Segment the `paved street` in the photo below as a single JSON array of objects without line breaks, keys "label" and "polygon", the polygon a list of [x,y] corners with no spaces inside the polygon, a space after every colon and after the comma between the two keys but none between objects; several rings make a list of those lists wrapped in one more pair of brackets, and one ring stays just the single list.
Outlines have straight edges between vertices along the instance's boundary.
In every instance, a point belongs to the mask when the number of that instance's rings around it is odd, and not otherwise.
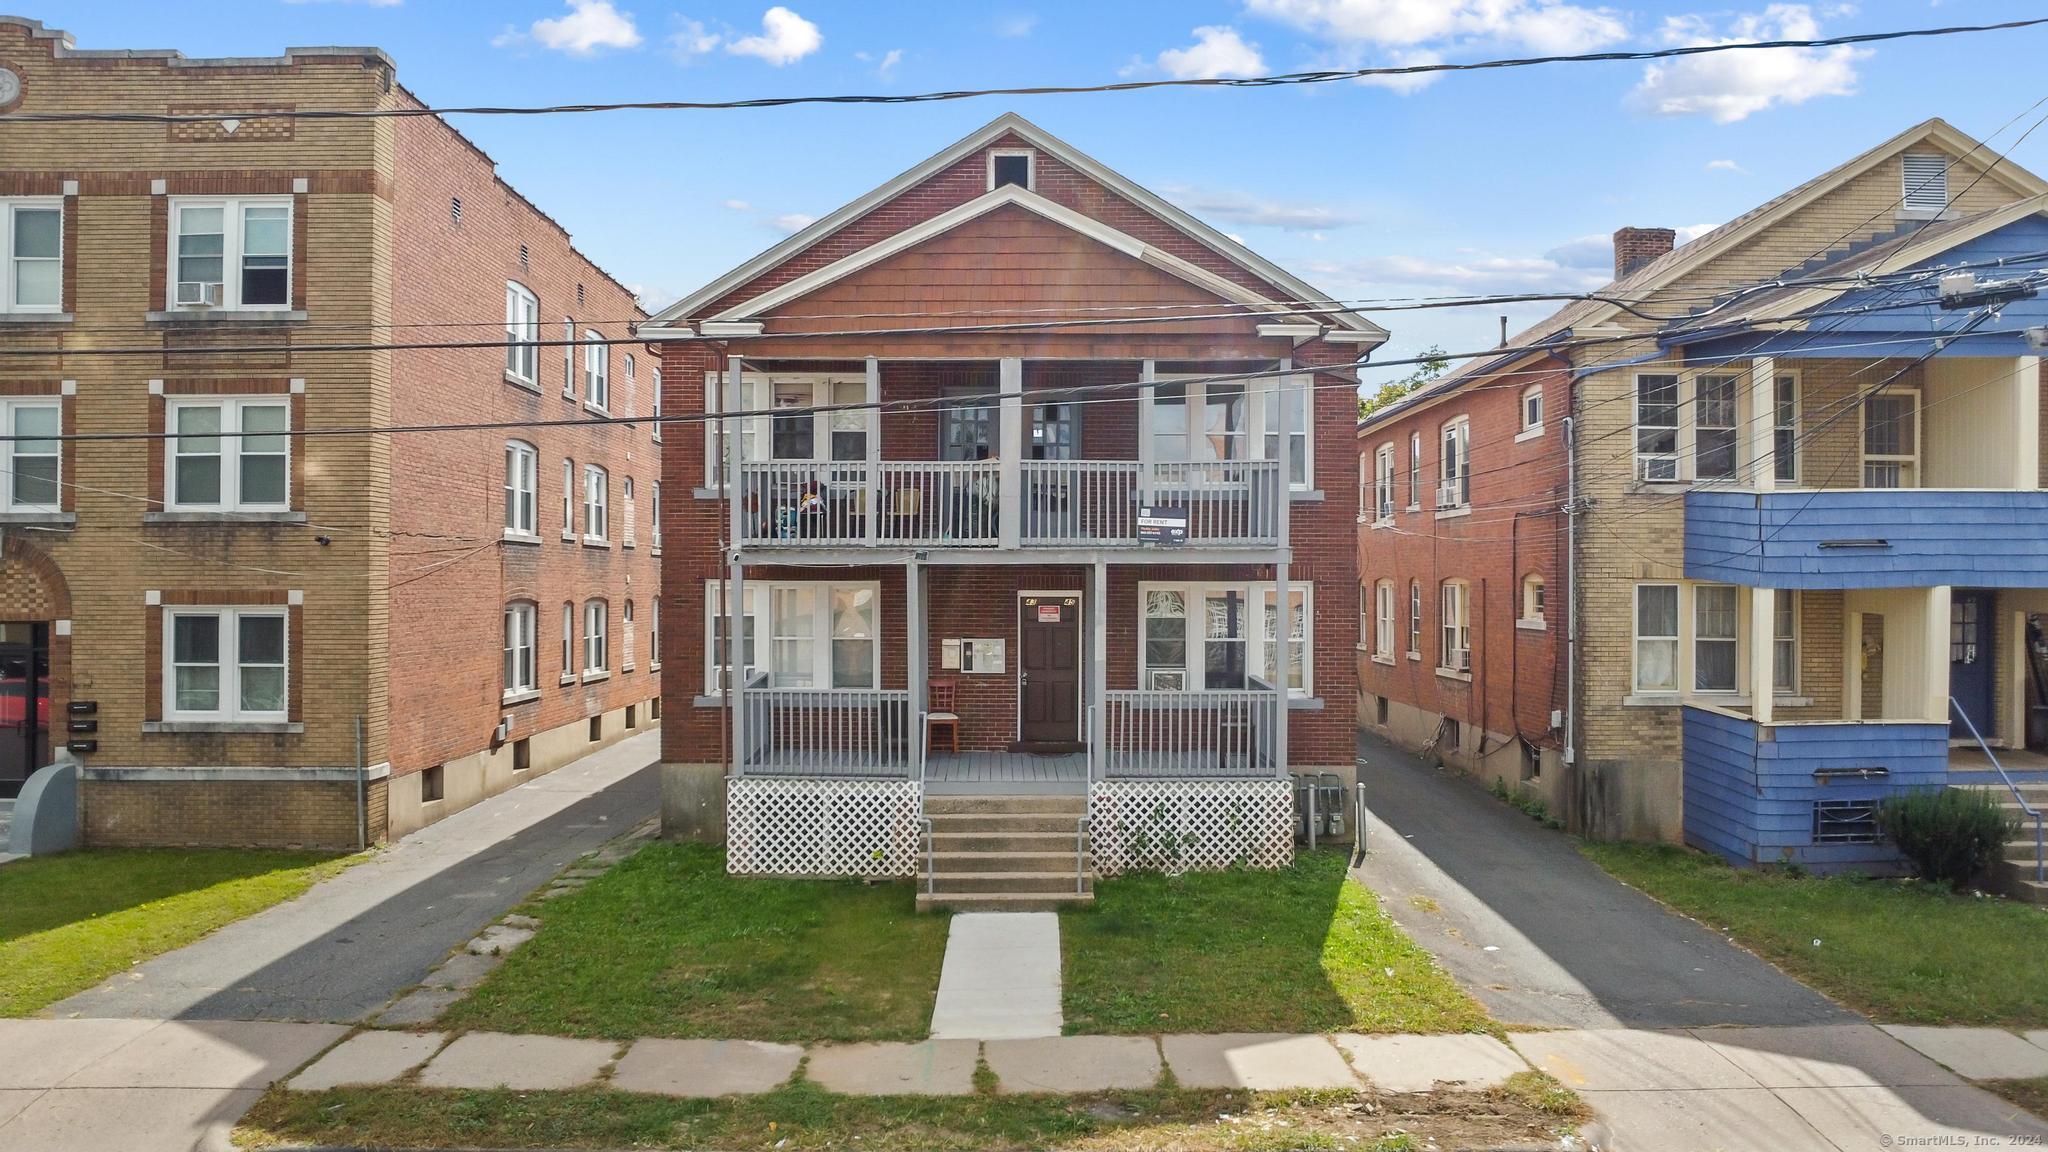
[{"label": "paved street", "polygon": [[185,948],[158,957],[50,1008],[50,1016],[356,1022],[423,978],[429,969],[578,857],[654,816],[658,810],[658,731],[637,735],[433,824],[293,900],[223,929]]},{"label": "paved street", "polygon": [[1391,915],[1504,1022],[1560,1028],[1666,1027],[1844,1023],[1858,1017],[1697,923],[1616,881],[1577,852],[1569,839],[1488,795],[1477,783],[1433,767],[1373,737],[1360,736],[1361,777],[1373,822],[1371,849],[1357,874],[1385,900]]}]

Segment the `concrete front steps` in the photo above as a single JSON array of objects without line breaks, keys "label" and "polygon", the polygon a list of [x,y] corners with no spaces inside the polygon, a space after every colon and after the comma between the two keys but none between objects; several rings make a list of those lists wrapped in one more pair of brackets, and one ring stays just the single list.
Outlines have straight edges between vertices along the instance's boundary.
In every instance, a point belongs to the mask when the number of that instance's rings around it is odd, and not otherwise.
[{"label": "concrete front steps", "polygon": [[[2048,906],[2048,884],[2035,879],[2036,844],[2033,820],[2027,816],[2011,790],[2002,781],[1994,784],[1971,784],[1973,788],[1990,793],[2008,813],[2019,820],[2019,833],[2005,844],[2004,860],[1993,868],[1994,877],[2005,892],[2015,899]],[[2048,813],[2048,784],[2023,782],[2018,784],[2020,793],[2037,812]]]},{"label": "concrete front steps", "polygon": [[1045,911],[1094,900],[1092,864],[1084,838],[1077,856],[1078,822],[1087,814],[1084,795],[926,795],[925,813],[932,823],[932,855],[919,877],[917,904],[920,909],[942,907],[957,911]]}]

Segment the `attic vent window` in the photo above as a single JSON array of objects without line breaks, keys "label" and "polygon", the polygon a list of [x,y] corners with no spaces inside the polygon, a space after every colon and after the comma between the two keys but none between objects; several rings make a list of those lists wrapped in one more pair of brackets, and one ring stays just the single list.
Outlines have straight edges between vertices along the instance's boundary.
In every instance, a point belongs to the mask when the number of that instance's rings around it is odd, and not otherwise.
[{"label": "attic vent window", "polygon": [[450,208],[451,222],[457,225],[461,224],[462,212],[462,203],[459,197],[451,198]]},{"label": "attic vent window", "polygon": [[1034,186],[1034,154],[1027,150],[1013,151],[994,151],[990,153],[989,168],[989,189],[993,190],[1008,185],[1014,185],[1030,189]]},{"label": "attic vent window", "polygon": [[523,270],[530,267],[530,253],[527,245],[521,244],[519,247],[519,263]]},{"label": "attic vent window", "polygon": [[1906,212],[1938,214],[1948,206],[1948,178],[1949,158],[1941,154],[1909,154],[1903,157],[1902,207]]},{"label": "attic vent window", "polygon": [[576,290],[577,301],[579,306],[583,305],[586,299],[585,294],[585,287],[582,283],[578,283]]}]

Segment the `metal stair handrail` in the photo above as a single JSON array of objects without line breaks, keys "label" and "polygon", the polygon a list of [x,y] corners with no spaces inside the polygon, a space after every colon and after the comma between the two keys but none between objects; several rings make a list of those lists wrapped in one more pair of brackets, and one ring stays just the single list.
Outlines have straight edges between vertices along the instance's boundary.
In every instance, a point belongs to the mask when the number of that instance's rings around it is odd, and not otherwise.
[{"label": "metal stair handrail", "polygon": [[2036,861],[2035,882],[2048,881],[2048,839],[2048,834],[2044,834],[2044,814],[2028,802],[2017,784],[2006,771],[1966,711],[1952,695],[1949,699],[1952,710],[1963,722],[1971,736],[2008,788],[2019,807],[2033,821],[2036,835]]}]

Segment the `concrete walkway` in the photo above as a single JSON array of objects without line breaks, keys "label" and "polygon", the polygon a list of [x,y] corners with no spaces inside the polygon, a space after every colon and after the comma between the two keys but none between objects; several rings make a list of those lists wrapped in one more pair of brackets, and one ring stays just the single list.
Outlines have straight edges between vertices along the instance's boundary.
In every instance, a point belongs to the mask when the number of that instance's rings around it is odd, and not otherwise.
[{"label": "concrete walkway", "polygon": [[1063,1025],[1060,942],[1057,913],[960,913],[952,917],[931,1026],[933,1039],[995,1040],[1060,1036]]},{"label": "concrete walkway", "polygon": [[1374,737],[1359,737],[1360,772],[1371,817],[1371,850],[1356,873],[1409,935],[1431,952],[1503,1023],[1566,1028],[1673,1027],[1850,1023],[1860,1019],[1699,923],[1670,912],[1642,893],[1623,885],[1578,853],[1570,840],[1490,796],[1477,783],[1428,765]]},{"label": "concrete walkway", "polygon": [[570,863],[658,812],[658,731],[640,734],[482,802],[422,830],[292,900],[224,928],[187,947],[165,954],[51,1007],[48,1016],[356,1022],[372,1013]]}]

